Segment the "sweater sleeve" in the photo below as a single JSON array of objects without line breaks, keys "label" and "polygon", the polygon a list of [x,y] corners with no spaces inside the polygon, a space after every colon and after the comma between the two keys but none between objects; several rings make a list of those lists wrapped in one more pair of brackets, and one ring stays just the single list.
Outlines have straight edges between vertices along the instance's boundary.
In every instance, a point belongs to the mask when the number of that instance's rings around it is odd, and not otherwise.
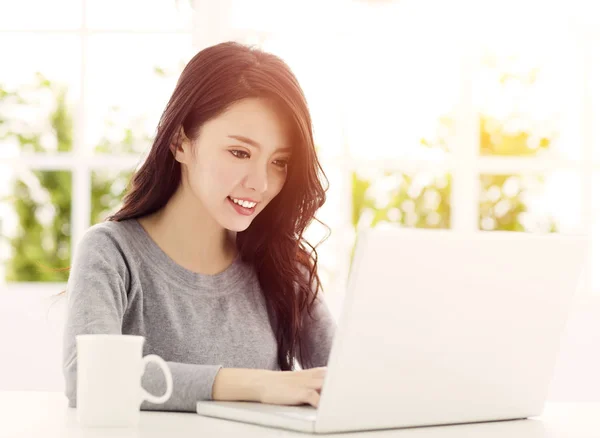
[{"label": "sweater sleeve", "polygon": [[[78,245],[67,285],[67,312],[63,338],[63,373],[65,381],[65,391],[70,407],[76,407],[77,387],[77,361],[76,336],[80,334],[121,334],[123,318],[128,304],[128,291],[130,279],[128,266],[124,256],[108,230],[95,226],[88,231]],[[154,404],[144,401],[141,405],[141,410],[155,410],[195,412],[197,400],[211,400],[214,379],[221,366],[167,362],[173,378],[173,393],[169,400],[162,404]],[[164,393],[166,385],[162,370],[152,363],[147,366],[142,379],[142,386],[150,393],[160,395]]]}]

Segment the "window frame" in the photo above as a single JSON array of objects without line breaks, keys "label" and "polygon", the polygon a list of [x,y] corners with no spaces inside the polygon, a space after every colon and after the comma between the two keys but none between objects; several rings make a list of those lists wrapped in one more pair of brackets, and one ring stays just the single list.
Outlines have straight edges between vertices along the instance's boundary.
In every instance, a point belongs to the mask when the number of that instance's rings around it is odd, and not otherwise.
[{"label": "window frame", "polygon": [[[581,232],[592,234],[594,218],[592,177],[596,173],[600,173],[600,161],[594,161],[593,108],[591,85],[592,51],[600,46],[598,34],[591,30],[581,30],[578,35],[580,43],[583,69],[581,111],[582,154],[580,160],[550,159],[535,157],[506,157],[480,156],[478,115],[472,104],[472,76],[475,70],[474,58],[467,50],[461,58],[460,99],[457,116],[457,134],[451,140],[451,151],[446,159],[434,162],[422,159],[380,160],[356,160],[351,157],[343,125],[340,133],[341,155],[326,155],[321,159],[325,168],[330,164],[340,168],[345,176],[337,194],[340,199],[352,200],[349,193],[351,172],[359,166],[381,166],[403,172],[418,170],[434,171],[444,169],[451,173],[453,186],[451,198],[451,230],[461,233],[479,231],[479,201],[480,187],[479,178],[481,174],[507,174],[532,173],[562,169],[573,169],[581,178],[582,205]],[[134,169],[143,157],[138,154],[100,154],[86,149],[83,142],[85,129],[85,100],[88,36],[99,33],[140,34],[158,34],[166,32],[149,30],[140,31],[88,29],[86,25],[86,1],[82,0],[81,28],[72,30],[24,30],[20,32],[77,34],[81,41],[80,96],[76,106],[73,148],[72,152],[23,154],[15,158],[0,158],[0,164],[8,165],[17,170],[60,170],[72,172],[72,179],[71,254],[90,225],[92,172],[99,169],[126,170]],[[232,3],[228,0],[218,4],[220,24],[215,20],[208,29],[198,25],[203,22],[198,6],[194,15],[194,30],[168,32],[189,35],[198,50],[217,41],[232,39],[262,43],[271,35],[256,29],[228,29],[226,19]],[[347,253],[351,244],[342,234],[351,230],[351,204],[341,210],[343,216],[341,230],[332,236],[330,244],[339,253]],[[3,277],[0,281],[0,290],[13,291],[55,289],[65,284],[34,282],[5,282]],[[349,261],[344,258],[335,270],[342,275],[334,276],[333,288],[339,290],[344,288]],[[592,278],[591,259],[585,269],[583,289],[585,295],[600,295],[600,290],[592,290]],[[14,30],[0,31],[8,33],[19,33]],[[342,121],[344,126],[343,109],[340,108]]]},{"label": "window frame", "polygon": [[[73,146],[71,152],[37,153],[22,153],[15,157],[6,158],[0,157],[0,164],[14,169],[17,175],[23,170],[64,171],[71,172],[72,177],[71,222],[71,256],[73,256],[78,243],[90,226],[92,191],[92,174],[94,170],[131,170],[136,168],[145,154],[115,154],[97,153],[85,147],[84,134],[86,129],[85,122],[88,41],[90,36],[101,34],[147,35],[168,34],[189,35],[190,39],[194,36],[192,30],[140,30],[89,28],[87,24],[87,0],[81,0],[82,8],[79,28],[59,30],[55,29],[0,29],[0,33],[9,34],[37,34],[41,35],[60,34],[77,36],[80,42],[80,59],[79,98],[76,103],[73,124]],[[67,283],[29,282],[6,282],[2,268],[0,282],[0,290],[9,293],[20,291],[64,288]]]}]

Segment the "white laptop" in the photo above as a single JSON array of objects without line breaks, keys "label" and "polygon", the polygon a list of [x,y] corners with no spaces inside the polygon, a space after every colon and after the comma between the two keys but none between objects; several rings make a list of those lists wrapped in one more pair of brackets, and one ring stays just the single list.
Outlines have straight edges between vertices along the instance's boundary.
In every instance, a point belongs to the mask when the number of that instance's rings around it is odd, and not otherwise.
[{"label": "white laptop", "polygon": [[476,232],[467,235],[445,230],[428,230],[377,228],[362,231],[359,236],[342,310],[330,355],[319,406],[283,406],[246,402],[203,401],[197,402],[197,413],[202,415],[310,433],[328,433],[522,419],[541,415],[559,349],[561,336],[588,252],[588,241],[580,236],[502,232]]}]

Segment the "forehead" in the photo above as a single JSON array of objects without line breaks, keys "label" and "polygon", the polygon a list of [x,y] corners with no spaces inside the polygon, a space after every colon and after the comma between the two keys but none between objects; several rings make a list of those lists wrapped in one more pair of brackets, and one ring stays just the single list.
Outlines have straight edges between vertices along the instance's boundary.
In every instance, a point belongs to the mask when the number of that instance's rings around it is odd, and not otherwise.
[{"label": "forehead", "polygon": [[205,126],[216,135],[228,136],[235,135],[250,138],[263,146],[273,150],[282,147],[291,146],[290,142],[291,126],[289,121],[281,107],[269,100],[258,98],[249,98],[235,103],[214,119],[209,122],[210,126]]}]

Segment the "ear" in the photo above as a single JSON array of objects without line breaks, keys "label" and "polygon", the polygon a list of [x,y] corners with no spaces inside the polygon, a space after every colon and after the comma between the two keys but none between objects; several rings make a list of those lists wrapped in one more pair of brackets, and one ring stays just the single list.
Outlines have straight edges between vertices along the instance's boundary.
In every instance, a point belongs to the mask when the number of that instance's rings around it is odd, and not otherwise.
[{"label": "ear", "polygon": [[183,163],[186,161],[186,153],[191,146],[191,142],[186,136],[182,125],[178,132],[174,137],[170,145],[170,149],[176,161]]}]

